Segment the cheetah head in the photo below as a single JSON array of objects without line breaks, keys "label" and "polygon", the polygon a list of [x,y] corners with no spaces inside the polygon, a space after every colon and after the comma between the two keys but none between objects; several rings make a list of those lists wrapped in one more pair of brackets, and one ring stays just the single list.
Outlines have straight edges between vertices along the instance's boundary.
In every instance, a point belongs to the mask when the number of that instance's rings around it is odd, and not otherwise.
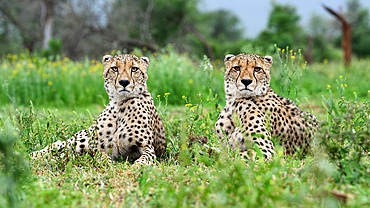
[{"label": "cheetah head", "polygon": [[126,100],[130,98],[138,97],[140,94],[144,93],[147,89],[146,81],[148,77],[147,74],[147,68],[150,63],[148,57],[143,57],[139,58],[134,55],[128,54],[124,54],[120,55],[115,55],[114,57],[110,55],[105,55],[102,61],[104,68],[103,74],[104,80],[104,85],[107,93],[110,99]]},{"label": "cheetah head", "polygon": [[226,95],[226,100],[244,97],[249,97],[260,96],[266,94],[268,89],[270,85],[270,68],[273,62],[272,56],[267,56],[261,57],[255,54],[245,54],[243,53],[236,56],[230,54],[225,56],[224,62],[226,67],[224,84]]}]

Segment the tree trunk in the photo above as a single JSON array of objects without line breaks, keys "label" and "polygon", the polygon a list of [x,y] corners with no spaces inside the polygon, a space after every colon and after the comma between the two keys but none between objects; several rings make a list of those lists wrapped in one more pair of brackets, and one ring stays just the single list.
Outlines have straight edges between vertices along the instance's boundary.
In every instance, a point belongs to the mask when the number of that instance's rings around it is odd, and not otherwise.
[{"label": "tree trunk", "polygon": [[342,26],[342,40],[341,45],[342,43],[342,49],[344,53],[344,57],[345,65],[348,66],[350,65],[351,61],[351,26],[350,24],[343,15],[343,14],[338,13],[328,7],[324,5],[323,6],[328,12],[334,16],[341,22]]},{"label": "tree trunk", "polygon": [[42,47],[43,49],[47,49],[49,47],[49,43],[52,37],[53,27],[53,20],[54,12],[55,0],[44,0],[42,3],[42,12],[43,34]]}]

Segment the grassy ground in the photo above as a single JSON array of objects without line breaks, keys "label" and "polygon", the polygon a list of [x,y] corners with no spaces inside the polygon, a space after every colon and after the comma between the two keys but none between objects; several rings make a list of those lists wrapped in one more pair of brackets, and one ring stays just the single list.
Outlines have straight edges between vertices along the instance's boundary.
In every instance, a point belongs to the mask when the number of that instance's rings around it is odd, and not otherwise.
[{"label": "grassy ground", "polygon": [[277,146],[278,155],[269,162],[261,160],[255,162],[245,161],[229,150],[214,134],[213,126],[224,103],[222,68],[217,60],[214,67],[205,59],[195,63],[185,55],[180,55],[170,49],[157,54],[146,54],[151,60],[148,83],[165,126],[168,143],[166,156],[158,160],[157,166],[135,168],[128,162],[114,162],[110,164],[89,156],[68,155],[62,158],[57,156],[38,160],[29,160],[28,153],[60,139],[66,139],[71,134],[90,125],[104,107],[107,101],[101,78],[101,65],[95,61],[72,62],[66,59],[52,62],[25,54],[8,56],[2,59],[0,67],[0,119],[0,180],[4,185],[0,187],[0,207],[196,207],[370,207],[370,181],[369,138],[369,91],[367,67],[370,61],[357,61],[347,70],[338,63],[325,63],[308,66],[298,60],[299,54],[277,52],[274,56],[274,67],[272,71],[272,86],[278,93],[291,98],[305,110],[314,112],[321,122],[321,128],[314,141],[312,154],[303,160],[283,157],[281,148]]}]

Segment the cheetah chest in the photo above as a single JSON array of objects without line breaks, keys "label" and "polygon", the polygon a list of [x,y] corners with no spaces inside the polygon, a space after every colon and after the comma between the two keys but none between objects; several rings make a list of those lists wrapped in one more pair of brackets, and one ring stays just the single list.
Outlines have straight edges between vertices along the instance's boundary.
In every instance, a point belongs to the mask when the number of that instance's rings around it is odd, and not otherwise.
[{"label": "cheetah chest", "polygon": [[121,106],[119,106],[118,114],[118,118],[116,122],[117,127],[113,139],[116,144],[118,156],[124,159],[132,159],[134,160],[138,158],[142,155],[142,147],[148,144],[150,138],[152,138],[151,115],[148,106],[144,105],[141,100],[137,99],[133,99],[130,101],[125,103]]}]

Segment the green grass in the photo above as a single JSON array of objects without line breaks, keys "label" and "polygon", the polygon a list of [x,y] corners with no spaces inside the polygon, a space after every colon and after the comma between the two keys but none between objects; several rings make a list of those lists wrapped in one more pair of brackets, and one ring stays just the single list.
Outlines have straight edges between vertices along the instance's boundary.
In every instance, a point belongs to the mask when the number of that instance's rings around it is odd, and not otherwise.
[{"label": "green grass", "polygon": [[[27,183],[20,188],[20,207],[69,207],[73,206],[84,207],[128,206],[137,207],[218,207],[230,206],[255,207],[289,207],[293,206],[312,207],[365,207],[369,205],[369,182],[363,175],[361,182],[352,184],[344,182],[336,181],[335,177],[338,172],[334,164],[330,163],[327,155],[319,146],[314,149],[314,155],[308,157],[304,160],[284,159],[282,149],[278,147],[278,154],[270,163],[261,160],[256,163],[243,161],[234,153],[230,152],[222,142],[217,140],[212,132],[209,133],[209,147],[194,143],[190,149],[187,143],[191,128],[195,135],[202,136],[196,131],[205,132],[214,124],[215,119],[206,115],[218,110],[214,109],[204,114],[202,110],[192,111],[188,108],[183,110],[181,114],[168,114],[166,126],[167,137],[169,140],[166,157],[160,159],[157,165],[151,167],[133,168],[129,162],[115,162],[111,165],[94,160],[89,156],[78,156],[74,159],[70,159],[55,157],[38,160],[31,160],[29,165],[23,165],[31,168],[31,173],[28,172]],[[67,134],[76,128],[90,125],[90,116],[87,112],[84,117],[73,115],[63,120],[65,111],[54,110],[36,113],[37,109],[28,109],[16,114],[13,123],[18,126],[18,133],[21,141],[32,144],[49,143],[58,138],[54,133]],[[345,205],[332,194],[336,192],[345,193],[348,197]],[[20,115],[25,119],[32,117],[32,124],[21,123],[15,119]],[[22,146],[25,155],[32,150],[32,146]],[[165,114],[165,107],[163,102],[160,108],[161,115]],[[64,124],[63,128],[56,128],[57,124]],[[179,109],[166,108],[170,111]],[[55,124],[50,124],[51,118]],[[17,149],[18,145],[12,145]],[[4,115],[3,119],[8,120]]]},{"label": "green grass", "polygon": [[[29,160],[27,154],[57,140],[67,138],[73,133],[90,125],[107,103],[101,75],[102,66],[94,61],[73,62],[65,59],[54,62],[24,54],[18,56],[10,55],[1,59],[0,72],[0,130],[0,181],[4,182],[0,190],[0,207],[370,207],[370,176],[369,142],[369,105],[368,101],[369,91],[367,81],[370,77],[366,68],[370,61],[356,60],[347,71],[338,63],[326,63],[303,67],[298,60],[299,54],[278,52],[274,56],[274,66],[272,70],[272,86],[278,93],[288,96],[309,112],[311,108],[318,117],[322,126],[314,141],[312,154],[303,160],[283,157],[281,147],[277,147],[278,155],[268,162],[261,160],[255,162],[242,160],[214,135],[213,126],[224,103],[222,65],[216,61],[212,67],[206,59],[192,62],[186,54],[177,54],[170,48],[157,54],[146,54],[150,59],[148,87],[155,99],[155,103],[165,126],[168,144],[165,157],[159,159],[156,166],[135,168],[128,162],[115,162],[108,164],[89,156],[62,157],[54,156],[38,160]],[[346,202],[342,201],[338,193],[345,194]],[[195,141],[190,147],[189,141]]]}]

